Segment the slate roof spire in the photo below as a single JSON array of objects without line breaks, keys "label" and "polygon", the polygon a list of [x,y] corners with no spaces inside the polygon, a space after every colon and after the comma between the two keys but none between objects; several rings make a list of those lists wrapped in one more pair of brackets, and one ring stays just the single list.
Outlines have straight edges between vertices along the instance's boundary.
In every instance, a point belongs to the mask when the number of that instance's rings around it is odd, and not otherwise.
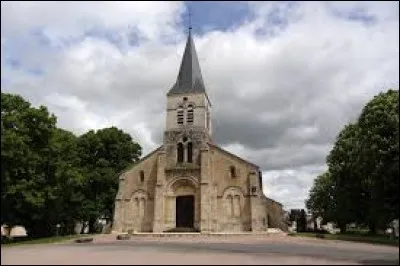
[{"label": "slate roof spire", "polygon": [[189,25],[189,32],[179,72],[176,82],[167,94],[167,95],[171,95],[188,93],[195,92],[206,93],[204,84],[197,55],[191,32],[191,25]]}]

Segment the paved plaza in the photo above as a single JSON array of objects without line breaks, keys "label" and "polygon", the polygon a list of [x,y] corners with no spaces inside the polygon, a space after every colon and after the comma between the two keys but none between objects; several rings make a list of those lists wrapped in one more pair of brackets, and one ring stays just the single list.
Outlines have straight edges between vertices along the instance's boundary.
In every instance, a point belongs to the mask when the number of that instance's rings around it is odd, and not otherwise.
[{"label": "paved plaza", "polygon": [[254,235],[244,236],[214,236],[148,237],[135,236],[128,240],[116,240],[116,235],[101,235],[95,237],[93,243],[75,243],[71,241],[56,244],[23,245],[11,247],[1,247],[1,265],[22,264],[41,264],[45,265],[76,264],[84,264],[91,265],[108,264],[112,265],[121,264],[159,264],[165,265],[172,264],[185,265],[208,264],[218,264],[222,265],[237,264],[249,265],[253,264],[324,264],[328,265],[351,264],[355,265],[366,264],[380,264],[399,265],[398,247],[308,238],[281,236]]}]

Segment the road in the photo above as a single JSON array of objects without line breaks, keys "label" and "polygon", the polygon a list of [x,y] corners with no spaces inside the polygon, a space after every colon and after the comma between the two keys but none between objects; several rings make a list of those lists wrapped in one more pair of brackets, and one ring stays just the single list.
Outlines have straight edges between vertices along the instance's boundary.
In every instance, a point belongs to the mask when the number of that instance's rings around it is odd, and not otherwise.
[{"label": "road", "polygon": [[24,245],[18,246],[1,248],[1,265],[22,264],[85,264],[89,265],[102,264],[142,264],[160,264],[164,265],[173,264],[185,265],[214,264],[226,265],[233,264],[253,265],[272,264],[323,264],[327,265],[344,264],[368,264],[372,265],[376,264],[399,265],[399,259],[398,248],[379,245],[374,245],[339,241],[310,239],[293,237],[273,237],[269,236],[259,237],[184,237],[176,238],[144,237],[134,238],[130,240],[115,240],[115,236],[96,237],[93,243],[74,243],[70,242],[57,244]]}]

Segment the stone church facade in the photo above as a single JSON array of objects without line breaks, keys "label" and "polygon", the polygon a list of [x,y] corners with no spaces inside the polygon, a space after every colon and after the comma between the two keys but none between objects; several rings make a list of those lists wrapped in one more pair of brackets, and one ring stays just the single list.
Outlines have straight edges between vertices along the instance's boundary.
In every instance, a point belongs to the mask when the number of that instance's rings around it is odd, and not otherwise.
[{"label": "stone church facade", "polygon": [[[265,197],[262,190],[262,177],[258,166],[218,147],[211,139],[211,103],[207,95],[201,73],[198,58],[190,31],[176,82],[167,94],[167,113],[163,144],[120,175],[118,192],[115,201],[113,232],[159,232],[172,231],[184,228],[195,231],[207,232],[267,231],[268,219],[280,222],[282,205]],[[268,209],[275,208],[274,212],[268,213]]]}]

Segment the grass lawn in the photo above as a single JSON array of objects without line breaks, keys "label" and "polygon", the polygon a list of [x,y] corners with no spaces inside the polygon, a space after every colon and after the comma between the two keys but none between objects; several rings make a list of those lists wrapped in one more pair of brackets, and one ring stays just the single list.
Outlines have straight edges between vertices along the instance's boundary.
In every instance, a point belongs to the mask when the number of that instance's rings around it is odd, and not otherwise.
[{"label": "grass lawn", "polygon": [[338,240],[351,241],[368,243],[375,244],[381,244],[395,246],[399,246],[399,238],[393,239],[390,238],[386,236],[378,235],[356,234],[321,234],[309,232],[299,233],[289,234],[290,236],[294,236],[313,237],[325,239]]},{"label": "grass lawn", "polygon": [[82,235],[78,235],[58,236],[50,237],[34,239],[23,238],[19,239],[11,240],[4,243],[1,243],[1,247],[7,247],[19,245],[32,244],[45,244],[56,243],[65,241],[77,238],[92,236],[94,235],[92,233],[91,235],[85,234],[80,234]]}]

